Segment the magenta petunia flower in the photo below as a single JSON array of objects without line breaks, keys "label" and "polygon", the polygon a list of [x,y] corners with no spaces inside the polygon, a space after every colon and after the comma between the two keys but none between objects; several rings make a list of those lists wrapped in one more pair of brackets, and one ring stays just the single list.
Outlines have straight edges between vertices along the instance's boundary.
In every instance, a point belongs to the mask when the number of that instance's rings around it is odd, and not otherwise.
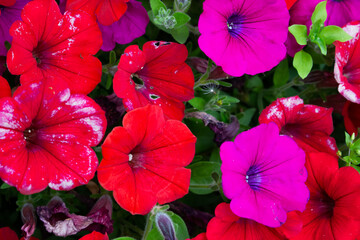
[{"label": "magenta petunia flower", "polygon": [[149,22],[149,18],[146,10],[139,1],[131,0],[127,4],[127,9],[124,15],[116,22],[109,26],[106,26],[99,23],[99,26],[102,33],[103,43],[101,50],[105,51],[109,51],[114,49],[116,43],[121,44],[127,44],[131,42],[135,39],[145,34],[146,28]]},{"label": "magenta petunia flower", "polygon": [[219,66],[222,66],[224,72],[234,76],[240,76],[244,74],[249,74],[253,75],[267,71],[277,65],[284,57],[286,53],[286,49],[284,43],[287,37],[289,18],[289,14],[284,0],[275,0],[271,1],[261,0],[225,0],[220,2],[217,0],[206,0],[203,4],[204,11],[200,16],[198,27],[201,34],[198,41],[200,49]]},{"label": "magenta petunia flower", "polygon": [[7,52],[7,50],[5,46],[5,41],[12,42],[12,38],[10,35],[9,30],[11,26],[16,20],[20,20],[21,18],[21,12],[23,8],[27,3],[31,1],[32,0],[0,0],[0,56],[6,56]]},{"label": "magenta petunia flower", "polygon": [[[354,20],[360,20],[360,11],[358,10],[360,7],[360,0],[328,0],[326,8],[327,12],[327,19],[324,24],[325,26],[330,25],[335,25],[341,27],[350,22]],[[299,0],[290,8],[290,25],[299,24],[306,25],[309,29],[311,25],[311,16],[317,4],[324,0]],[[299,45],[291,33],[289,33],[287,42],[286,40],[286,45],[288,49],[288,53],[290,56],[294,56],[296,52],[300,51],[304,46]]]},{"label": "magenta petunia flower", "polygon": [[309,198],[309,191],[305,184],[307,176],[307,172],[305,168],[305,154],[290,137],[283,135],[279,135],[279,129],[275,123],[262,124],[252,129],[238,135],[233,142],[226,142],[220,146],[220,155],[222,162],[221,168],[223,189],[226,196],[231,200],[230,207],[233,212],[240,217],[251,219],[270,227],[278,227],[285,223],[287,216],[287,212],[295,210],[303,211]]}]

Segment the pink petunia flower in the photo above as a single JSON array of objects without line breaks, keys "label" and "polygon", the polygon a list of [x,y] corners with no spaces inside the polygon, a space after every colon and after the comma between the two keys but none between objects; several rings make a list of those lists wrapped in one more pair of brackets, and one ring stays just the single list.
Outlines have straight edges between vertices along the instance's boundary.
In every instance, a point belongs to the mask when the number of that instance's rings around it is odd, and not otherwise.
[{"label": "pink petunia flower", "polygon": [[84,95],[78,94],[70,94],[70,90],[39,82],[37,83],[30,83],[20,86],[15,92],[12,98],[6,97],[0,99],[0,178],[10,185],[14,186],[23,194],[31,194],[39,192],[48,187],[57,190],[69,190],[75,187],[86,183],[93,178],[98,162],[95,152],[90,147],[98,145],[104,135],[106,127],[105,114],[93,100]]},{"label": "pink petunia flower", "polygon": [[16,21],[10,29],[10,33],[13,37],[12,45],[7,56],[7,64],[10,72],[15,75],[21,75],[21,83],[28,82],[50,77],[55,78],[60,82],[66,82],[73,93],[82,93],[87,94],[92,91],[101,80],[102,68],[101,62],[93,55],[97,53],[102,45],[101,34],[94,17],[82,11],[69,11],[62,15],[55,0],[35,0],[28,3],[24,8],[22,12],[22,20]]},{"label": "pink petunia flower", "polygon": [[261,0],[225,0],[220,2],[217,0],[206,0],[203,4],[204,11],[200,16],[198,27],[201,34],[198,41],[200,49],[219,66],[223,68],[224,72],[234,76],[240,76],[244,74],[249,74],[253,75],[267,71],[274,67],[285,57],[286,51],[284,44],[288,32],[289,14],[284,0],[275,0],[271,1]]},{"label": "pink petunia flower", "polygon": [[151,104],[157,105],[161,107],[167,118],[180,120],[183,118],[185,106],[183,102],[194,98],[194,76],[190,67],[185,63],[188,53],[185,45],[181,44],[155,41],[151,41],[144,44],[142,52],[137,45],[132,45],[126,48],[124,53],[121,57],[113,82],[114,91],[118,97],[122,98],[127,111],[128,111]]},{"label": "pink petunia flower", "polygon": [[210,220],[207,227],[205,240],[235,240],[239,239],[254,240],[285,240],[297,234],[301,231],[302,226],[302,222],[297,213],[293,212],[289,212],[287,220],[285,224],[278,228],[272,228],[265,226],[250,219],[241,218],[233,213],[230,207],[230,204],[224,203],[220,203],[215,210],[215,217]]},{"label": "pink petunia flower", "polygon": [[109,240],[109,238],[107,234],[103,234],[99,232],[93,231],[93,232],[84,236],[79,239],[80,240]]},{"label": "pink petunia flower", "polygon": [[337,152],[336,142],[334,138],[330,137],[330,135],[333,131],[332,111],[331,107],[330,109],[313,105],[304,104],[303,100],[297,96],[286,98],[279,98],[263,110],[259,117],[259,123],[264,123],[275,122],[280,130],[280,133],[287,135],[294,139],[299,146],[306,152],[311,152],[316,151],[327,152],[336,156]]},{"label": "pink petunia flower", "polygon": [[355,103],[360,104],[360,43],[359,39],[360,35],[360,21],[356,21],[348,24],[342,29],[354,38],[346,42],[338,42],[338,41],[334,43],[336,47],[335,52],[335,57],[334,76],[336,80],[339,84],[338,89],[339,93],[345,97],[348,100]]},{"label": "pink petunia flower", "polygon": [[250,130],[241,133],[235,138],[234,142],[225,142],[220,148],[222,179],[223,188],[225,196],[231,199],[230,209],[237,215],[244,218],[248,218],[270,227],[280,227],[286,220],[286,213],[295,210],[303,211],[307,202],[309,196],[309,192],[305,184],[307,174],[304,166],[305,160],[305,156],[304,152],[290,137],[282,135],[280,137],[278,127],[273,123],[262,124]]},{"label": "pink petunia flower", "polygon": [[343,108],[342,114],[344,118],[344,123],[346,131],[351,135],[354,133],[357,137],[360,126],[360,105],[355,103],[349,102],[351,101],[346,101]]},{"label": "pink petunia flower", "polygon": [[352,167],[343,167],[339,169],[337,158],[325,153],[309,153],[306,162],[306,167],[308,171],[308,177],[306,184],[310,191],[310,199],[307,204],[305,212],[299,213],[304,225],[301,233],[294,238],[294,240],[313,239],[346,240],[352,240],[359,239],[360,233],[360,174]]},{"label": "pink petunia flower", "polygon": [[160,107],[153,105],[149,105],[145,107],[136,109],[126,114],[123,120],[123,127],[117,127],[107,136],[102,147],[103,158],[98,169],[98,178],[101,185],[106,189],[114,192],[114,198],[121,207],[133,214],[145,214],[149,213],[156,203],[163,204],[173,201],[182,197],[187,194],[190,182],[191,169],[184,169],[193,159],[195,152],[195,146],[196,138],[182,122],[175,120],[166,120]]}]

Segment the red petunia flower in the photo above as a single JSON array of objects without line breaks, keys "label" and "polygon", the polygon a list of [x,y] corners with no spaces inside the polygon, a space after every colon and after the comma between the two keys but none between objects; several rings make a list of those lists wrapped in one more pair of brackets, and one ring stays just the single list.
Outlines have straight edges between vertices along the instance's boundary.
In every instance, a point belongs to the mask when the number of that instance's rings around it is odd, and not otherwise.
[{"label": "red petunia flower", "polygon": [[103,158],[98,169],[98,178],[100,183],[105,189],[114,191],[114,198],[121,207],[133,214],[147,214],[157,202],[163,204],[170,202],[182,197],[187,194],[190,182],[191,169],[185,169],[184,166],[188,165],[193,159],[195,152],[195,146],[196,138],[184,124],[176,120],[165,120],[163,113],[159,106],[149,105],[145,107],[136,109],[126,114],[123,120],[123,127],[116,127],[107,137],[102,147]]},{"label": "red petunia flower", "polygon": [[129,0],[67,0],[66,9],[75,10],[82,10],[87,12],[93,15],[95,14],[99,23],[103,25],[108,26],[119,20],[126,11],[127,10],[127,6],[126,2],[129,2]]},{"label": "red petunia flower", "polygon": [[108,235],[106,233],[104,234],[94,231],[91,233],[86,235],[79,239],[80,240],[109,240]]},{"label": "red petunia flower", "polygon": [[66,81],[73,93],[82,93],[87,94],[92,91],[101,80],[102,68],[101,63],[97,58],[91,55],[96,54],[102,45],[101,34],[95,19],[88,14],[81,11],[69,11],[62,15],[57,4],[54,0],[35,0],[28,3],[24,8],[22,12],[22,21],[16,21],[10,29],[10,33],[13,38],[12,46],[8,52],[7,59],[7,63],[10,73],[17,75],[22,75],[20,79],[22,83],[33,81],[36,79],[42,79],[50,76],[60,81]]},{"label": "red petunia flower", "polygon": [[188,53],[185,45],[175,43],[151,41],[144,44],[142,52],[137,45],[132,45],[125,49],[125,53],[121,57],[118,67],[118,70],[114,78],[114,90],[118,97],[123,98],[123,102],[128,111],[151,104],[157,105],[161,107],[168,118],[180,120],[183,118],[185,106],[182,102],[190,100],[194,97],[194,77],[191,69],[185,62]]},{"label": "red petunia flower", "polygon": [[11,97],[11,89],[9,85],[7,80],[4,78],[0,76],[0,98],[5,97]]},{"label": "red petunia flower", "polygon": [[290,9],[294,4],[297,0],[285,0],[287,7],[287,9]]},{"label": "red petunia flower", "polygon": [[[11,229],[8,227],[3,227],[1,228],[0,229],[0,240],[19,240],[18,236],[17,236],[16,232]],[[39,240],[39,239],[34,237],[30,237],[26,240]],[[20,240],[25,240],[25,239],[23,236]]]},{"label": "red petunia flower", "polygon": [[335,57],[334,76],[336,80],[339,84],[338,89],[339,93],[345,97],[348,100],[355,103],[360,104],[360,88],[359,84],[360,78],[360,44],[359,40],[360,34],[360,21],[355,21],[349,23],[342,29],[354,38],[346,42],[339,42],[337,41],[333,44],[336,46],[335,51]]},{"label": "red petunia flower", "polygon": [[326,153],[309,153],[306,165],[308,173],[307,185],[310,191],[310,199],[304,212],[300,213],[304,226],[300,234],[295,237],[294,240],[312,239],[347,240],[354,240],[359,236],[360,230],[360,175],[353,167],[343,167],[339,169],[337,159]]},{"label": "red petunia flower", "polygon": [[[15,4],[16,0],[0,0],[0,5],[3,6],[7,7],[11,6]],[[1,10],[0,12],[1,14]]]},{"label": "red petunia flower", "polygon": [[250,219],[242,218],[239,217],[232,212],[230,208],[230,204],[224,203],[220,203],[215,210],[215,217],[211,219],[207,226],[206,237],[207,240],[234,240],[238,239],[255,240],[278,240],[287,239],[299,233],[302,227],[302,223],[297,214],[298,213],[292,212],[288,213],[287,220],[285,224],[278,228],[274,228],[268,227]]},{"label": "red petunia flower", "polygon": [[344,118],[344,123],[346,131],[351,135],[354,133],[355,133],[356,137],[358,133],[358,129],[360,128],[360,105],[355,103],[349,102],[351,101],[346,101],[343,108],[342,114]]},{"label": "red petunia flower", "polygon": [[318,151],[331,153],[336,156],[337,150],[335,139],[329,136],[333,132],[332,109],[311,105],[304,104],[302,99],[297,96],[293,96],[295,97],[283,98],[278,99],[263,110],[259,118],[260,125],[262,123],[274,122],[278,125],[281,134],[284,134],[292,137],[303,150],[309,152]]},{"label": "red petunia flower", "polygon": [[90,148],[100,143],[106,128],[106,121],[104,112],[93,100],[84,95],[78,94],[70,95],[70,90],[40,83],[30,83],[20,86],[15,92],[12,98],[0,98],[0,178],[10,185],[14,186],[23,194],[32,194],[41,191],[47,187],[57,190],[69,190],[75,187],[86,183],[93,178],[98,162],[95,152]]}]

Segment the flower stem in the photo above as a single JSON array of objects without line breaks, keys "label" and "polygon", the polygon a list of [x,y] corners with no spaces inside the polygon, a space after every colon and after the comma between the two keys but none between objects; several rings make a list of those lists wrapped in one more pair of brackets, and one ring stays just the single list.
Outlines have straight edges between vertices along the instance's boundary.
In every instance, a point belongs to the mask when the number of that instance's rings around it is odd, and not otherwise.
[{"label": "flower stem", "polygon": [[142,239],[142,240],[146,240],[147,237],[151,230],[153,225],[153,221],[151,217],[152,213],[150,212],[147,216],[146,223],[143,236]]}]

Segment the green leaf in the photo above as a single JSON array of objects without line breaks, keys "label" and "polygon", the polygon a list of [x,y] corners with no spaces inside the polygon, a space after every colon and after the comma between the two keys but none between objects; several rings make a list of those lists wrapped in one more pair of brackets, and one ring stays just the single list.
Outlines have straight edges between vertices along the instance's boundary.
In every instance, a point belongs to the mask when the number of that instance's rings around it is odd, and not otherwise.
[{"label": "green leaf", "polygon": [[188,15],[182,12],[176,12],[172,15],[174,16],[176,20],[176,24],[174,28],[177,28],[182,26],[190,21],[191,17]]},{"label": "green leaf", "polygon": [[225,87],[232,87],[232,84],[227,82],[221,81],[217,81],[218,84]]},{"label": "green leaf", "polygon": [[206,102],[203,98],[197,97],[196,97],[192,99],[187,102],[192,105],[195,108],[201,111],[203,111],[205,108]]},{"label": "green leaf", "polygon": [[331,44],[335,41],[345,42],[353,38],[348,34],[341,28],[337,26],[329,25],[331,26],[328,26],[324,27],[320,33],[320,38],[324,40],[327,45]]},{"label": "green leaf", "polygon": [[247,109],[243,112],[242,112],[238,118],[239,120],[240,126],[245,125],[245,126],[249,126],[250,123],[253,117],[254,116],[257,109],[255,108],[250,108],[248,109]]},{"label": "green leaf", "polygon": [[355,169],[360,173],[360,167],[352,164],[351,166]]},{"label": "green leaf", "polygon": [[304,25],[295,24],[291,26],[290,25],[289,30],[295,38],[298,44],[302,45],[306,45],[307,43],[307,27]]},{"label": "green leaf", "polygon": [[13,187],[7,184],[8,183],[3,183],[0,187],[0,189],[7,189]]},{"label": "green leaf", "polygon": [[255,91],[253,92],[257,92],[259,91],[263,88],[263,84],[262,80],[259,76],[255,76],[251,78],[246,80],[245,85],[246,88]]},{"label": "green leaf", "polygon": [[311,18],[312,24],[321,23],[323,24],[326,20],[327,18],[326,5],[326,1],[322,1],[324,2],[321,2],[316,6]]},{"label": "green leaf", "polygon": [[154,17],[155,16],[158,15],[158,12],[160,9],[161,8],[167,9],[166,5],[160,0],[150,0],[150,6],[153,12]]},{"label": "green leaf", "polygon": [[169,32],[173,37],[176,41],[182,44],[184,44],[189,36],[189,29],[186,25],[182,25],[181,27],[173,29],[172,28]]},{"label": "green leaf", "polygon": [[352,140],[350,135],[346,132],[345,133],[345,142],[348,147],[350,147],[352,144]]},{"label": "green leaf", "polygon": [[273,78],[274,85],[275,87],[279,87],[287,83],[289,79],[289,73],[288,60],[286,57],[284,60],[280,62],[278,66],[276,67],[275,72]]},{"label": "green leaf", "polygon": [[211,187],[217,186],[217,184],[214,180],[211,175],[214,173],[218,174],[219,176],[221,175],[221,171],[220,170],[221,164],[217,162],[209,162],[201,161],[203,162],[198,162],[190,165],[191,172],[190,191],[196,194],[201,194],[199,195],[208,194],[214,191]]},{"label": "green leaf", "polygon": [[240,100],[234,97],[233,97],[226,95],[224,96],[223,96],[222,100],[223,104],[239,103],[240,101]]},{"label": "green leaf", "polygon": [[307,77],[311,70],[313,65],[313,63],[311,55],[302,50],[295,54],[293,62],[293,65],[298,72],[299,76],[303,79]]},{"label": "green leaf", "polygon": [[109,56],[109,61],[110,65],[114,65],[116,61],[116,55],[115,51],[111,50],[113,51],[110,51]]},{"label": "green leaf", "polygon": [[129,237],[120,237],[113,239],[114,240],[137,240],[135,238]]}]

